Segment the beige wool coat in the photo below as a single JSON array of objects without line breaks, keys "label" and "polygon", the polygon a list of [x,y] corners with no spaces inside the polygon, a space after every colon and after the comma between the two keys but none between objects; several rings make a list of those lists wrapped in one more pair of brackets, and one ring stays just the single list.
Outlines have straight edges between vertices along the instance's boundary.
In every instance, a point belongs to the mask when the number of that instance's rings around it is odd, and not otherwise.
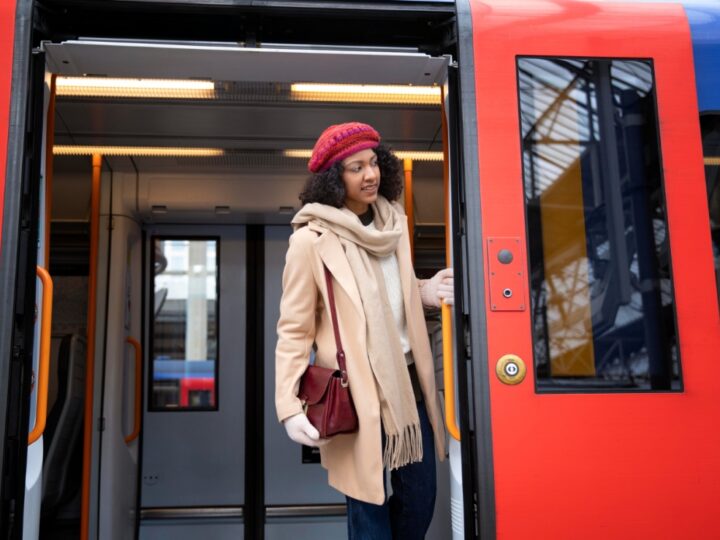
[{"label": "beige wool coat", "polygon": [[[333,233],[312,222],[295,231],[290,239],[282,281],[283,291],[277,328],[278,339],[276,349],[276,410],[280,422],[303,411],[302,403],[297,397],[300,379],[308,364],[312,348],[316,347],[316,365],[336,368],[336,348],[326,291],[323,262],[332,275],[339,329],[345,353],[350,387],[359,420],[357,433],[337,435],[320,449],[322,465],[328,470],[328,483],[341,492],[356,499],[380,505],[384,500],[380,405],[366,346],[365,317],[355,280],[338,237]],[[417,280],[412,266],[406,217],[402,216],[402,233],[397,250],[409,339],[428,415],[433,428],[437,455],[442,461],[445,457],[445,432],[435,384],[434,367],[419,289],[424,283]]]}]

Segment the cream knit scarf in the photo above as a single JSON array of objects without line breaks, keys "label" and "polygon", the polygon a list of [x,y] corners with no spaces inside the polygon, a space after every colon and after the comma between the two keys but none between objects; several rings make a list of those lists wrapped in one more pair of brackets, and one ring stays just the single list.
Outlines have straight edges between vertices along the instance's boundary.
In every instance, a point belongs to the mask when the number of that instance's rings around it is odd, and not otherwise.
[{"label": "cream knit scarf", "polygon": [[367,353],[374,377],[380,401],[381,418],[386,437],[383,459],[384,465],[391,470],[410,463],[421,461],[423,452],[421,430],[413,391],[399,335],[386,294],[383,275],[378,259],[395,252],[402,233],[402,216],[383,196],[379,196],[373,207],[377,231],[368,230],[353,212],[345,208],[339,209],[319,203],[306,204],[295,216],[292,223],[297,228],[311,221],[336,235],[343,247],[360,294],[366,321]]}]

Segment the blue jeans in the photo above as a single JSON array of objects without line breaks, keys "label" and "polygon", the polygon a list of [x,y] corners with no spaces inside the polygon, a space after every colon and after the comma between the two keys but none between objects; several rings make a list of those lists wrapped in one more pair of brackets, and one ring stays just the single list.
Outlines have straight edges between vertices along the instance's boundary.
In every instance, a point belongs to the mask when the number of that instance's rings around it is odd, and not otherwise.
[{"label": "blue jeans", "polygon": [[436,474],[433,432],[423,401],[417,403],[423,442],[423,458],[421,462],[409,464],[391,472],[392,496],[381,506],[347,497],[348,532],[349,540],[423,540],[430,525],[434,509],[436,493]]}]

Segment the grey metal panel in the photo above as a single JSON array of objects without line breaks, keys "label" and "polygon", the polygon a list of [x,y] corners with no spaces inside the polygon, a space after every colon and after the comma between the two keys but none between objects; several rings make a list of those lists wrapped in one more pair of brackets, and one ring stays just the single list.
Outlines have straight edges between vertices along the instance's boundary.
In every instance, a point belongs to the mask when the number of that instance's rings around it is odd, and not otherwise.
[{"label": "grey metal panel", "polygon": [[[265,404],[265,486],[266,505],[296,505],[342,503],[346,502],[344,496],[328,486],[326,471],[318,464],[303,464],[301,457],[301,446],[289,439],[283,427],[278,421],[275,410],[274,399],[276,327],[279,314],[279,304],[282,291],[281,280],[291,227],[287,226],[271,226],[266,228],[265,257]],[[274,538],[288,538],[274,535]],[[296,537],[294,528],[292,536]]]},{"label": "grey metal panel", "polygon": [[459,0],[457,4],[460,86],[460,115],[462,119],[463,171],[466,211],[467,281],[472,287],[465,287],[469,301],[468,310],[470,317],[470,336],[472,347],[472,362],[468,368],[468,378],[472,391],[470,395],[475,413],[475,450],[478,461],[478,530],[480,539],[490,539],[496,537],[494,476],[489,385],[488,355],[485,338],[487,331],[485,312],[485,298],[480,190],[476,103],[472,21],[469,0]]},{"label": "grey metal panel", "polygon": [[245,352],[246,318],[244,304],[246,285],[246,244],[244,227],[198,227],[155,227],[148,231],[148,238],[155,234],[198,236],[221,236],[219,253],[220,269],[219,317],[218,396],[219,409],[215,411],[202,411],[144,412],[141,507],[242,505],[244,501],[245,409]]},{"label": "grey metal panel", "polygon": [[[97,517],[98,521],[97,537],[106,540],[123,540],[133,535],[135,528],[135,512],[138,468],[137,443],[127,444],[124,439],[127,434],[132,432],[132,426],[122,420],[124,415],[132,416],[134,412],[134,391],[127,393],[125,370],[132,362],[132,352],[126,341],[127,335],[140,339],[140,274],[141,234],[139,224],[126,216],[114,214],[112,218],[112,229],[101,228],[101,244],[110,251],[110,257],[100,265],[109,264],[109,272],[105,271],[102,281],[108,281],[99,294],[105,299],[102,314],[104,330],[104,342],[98,342],[96,349],[103,358],[101,371],[102,383],[102,401],[101,414],[104,420],[104,428],[100,435],[98,505]],[[110,189],[114,189],[113,202],[117,203],[120,186],[114,181]],[[102,215],[101,222],[107,224],[108,216]]]},{"label": "grey metal panel", "polygon": [[265,529],[265,540],[286,540],[290,538],[294,540],[335,540],[347,538],[347,525],[345,516],[339,517],[317,517],[295,518],[274,518],[268,520]]},{"label": "grey metal panel", "polygon": [[81,76],[85,74],[102,75],[108,74],[116,77],[193,78],[217,80],[296,82],[307,81],[308,73],[312,73],[312,82],[335,82],[366,84],[431,84],[440,81],[447,62],[446,58],[434,58],[421,53],[308,49],[304,50],[282,49],[278,50],[221,45],[192,45],[126,42],[72,41],[59,44],[46,44],[49,67],[58,74]]},{"label": "grey metal panel", "polygon": [[139,540],[195,540],[199,539],[226,540],[242,540],[244,536],[244,525],[241,519],[222,519],[209,521],[201,519],[178,519],[180,520],[145,521],[140,524]]}]

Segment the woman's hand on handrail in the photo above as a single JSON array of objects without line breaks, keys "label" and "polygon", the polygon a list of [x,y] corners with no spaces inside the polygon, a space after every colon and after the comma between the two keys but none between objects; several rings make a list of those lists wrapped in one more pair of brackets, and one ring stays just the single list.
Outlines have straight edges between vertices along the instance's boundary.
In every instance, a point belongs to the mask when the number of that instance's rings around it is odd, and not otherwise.
[{"label": "woman's hand on handrail", "polygon": [[283,424],[290,439],[297,443],[313,447],[320,447],[328,443],[330,439],[321,439],[318,431],[310,422],[304,413],[299,413],[284,420]]},{"label": "woman's hand on handrail", "polygon": [[422,302],[424,306],[438,308],[444,304],[453,305],[454,301],[454,293],[453,272],[453,268],[446,268],[436,273],[433,277],[427,280],[421,281],[420,293]]}]

